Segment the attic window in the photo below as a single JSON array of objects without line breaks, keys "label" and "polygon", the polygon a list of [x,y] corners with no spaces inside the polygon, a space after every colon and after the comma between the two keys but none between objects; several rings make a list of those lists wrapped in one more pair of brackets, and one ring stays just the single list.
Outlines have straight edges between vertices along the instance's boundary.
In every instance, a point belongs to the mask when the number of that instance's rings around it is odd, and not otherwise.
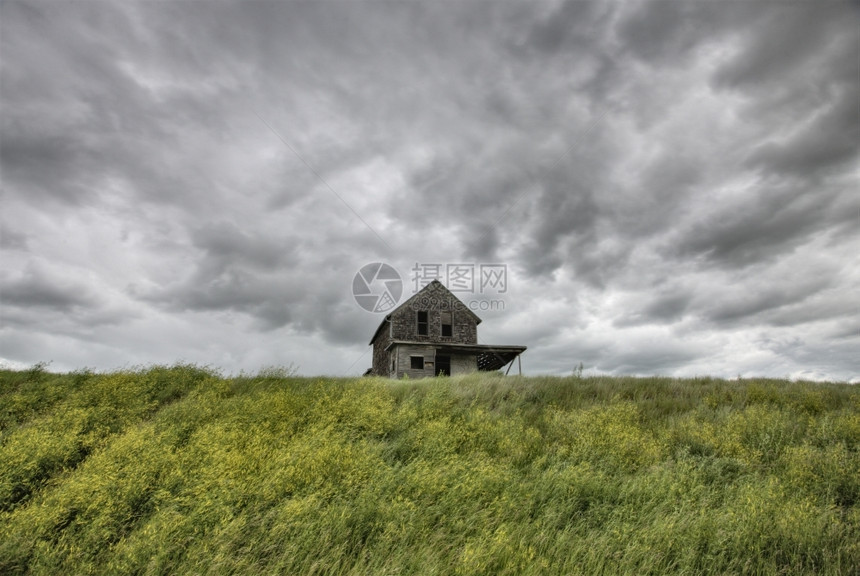
[{"label": "attic window", "polygon": [[416,370],[424,370],[424,360],[423,356],[410,356],[410,365],[411,369]]},{"label": "attic window", "polygon": [[417,311],[417,335],[428,335],[428,311]]},{"label": "attic window", "polygon": [[441,336],[446,337],[452,337],[452,312],[441,312]]}]

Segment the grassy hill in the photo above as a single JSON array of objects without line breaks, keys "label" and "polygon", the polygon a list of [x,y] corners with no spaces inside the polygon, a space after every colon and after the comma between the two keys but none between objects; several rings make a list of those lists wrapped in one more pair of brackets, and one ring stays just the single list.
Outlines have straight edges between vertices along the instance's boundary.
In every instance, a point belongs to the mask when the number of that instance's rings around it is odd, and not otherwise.
[{"label": "grassy hill", "polygon": [[103,374],[0,371],[0,574],[665,574],[669,573],[856,574],[860,563],[860,395],[857,386],[779,381],[648,378],[507,378],[494,374],[415,381],[291,377],[272,369],[258,375],[228,378],[198,367],[181,365]]}]

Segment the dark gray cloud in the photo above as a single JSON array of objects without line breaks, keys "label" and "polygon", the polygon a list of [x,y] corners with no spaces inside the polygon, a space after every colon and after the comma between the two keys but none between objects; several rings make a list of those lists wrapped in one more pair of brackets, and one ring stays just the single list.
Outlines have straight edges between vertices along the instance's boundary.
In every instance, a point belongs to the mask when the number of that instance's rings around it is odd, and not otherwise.
[{"label": "dark gray cloud", "polygon": [[850,169],[852,160],[856,159],[858,143],[860,139],[860,87],[853,85],[834,88],[834,92],[820,108],[812,118],[800,119],[800,129],[783,141],[767,141],[754,150],[747,161],[749,165],[771,173],[798,177],[814,183],[814,177],[820,174],[827,175],[827,171],[844,167]]},{"label": "dark gray cloud", "polygon": [[819,278],[803,278],[794,283],[786,285],[764,286],[755,291],[745,291],[740,294],[732,294],[728,298],[712,304],[708,313],[708,319],[718,323],[735,323],[751,316],[792,304],[800,303],[812,295],[817,294],[829,284],[826,280]]},{"label": "dark gray cloud", "polygon": [[722,27],[722,19],[718,16],[727,12],[714,11],[707,3],[678,2],[673,0],[655,0],[644,2],[633,2],[621,17],[616,32],[626,52],[635,58],[654,64],[662,65],[675,64],[680,60],[689,57],[691,52]]},{"label": "dark gray cloud", "polygon": [[505,262],[512,277],[504,311],[485,312],[481,338],[530,345],[526,365],[531,371],[567,372],[581,361],[591,370],[615,373],[754,374],[857,378],[860,368],[847,351],[858,344],[857,307],[849,305],[856,284],[858,152],[860,137],[860,37],[857,5],[846,2],[593,2],[576,0],[529,3],[140,2],[131,4],[12,2],[0,3],[0,172],[3,190],[0,361],[33,362],[50,352],[58,368],[188,359],[236,370],[295,361],[306,373],[361,372],[368,363],[365,344],[380,319],[356,307],[349,292],[354,272],[371,260],[396,265],[411,291],[410,270],[415,263]]},{"label": "dark gray cloud", "polygon": [[59,312],[70,312],[78,308],[84,308],[96,305],[96,298],[87,287],[61,278],[55,275],[50,275],[40,270],[30,268],[22,274],[5,281],[0,287],[4,306],[44,308]]},{"label": "dark gray cloud", "polygon": [[833,55],[834,48],[839,52],[850,48],[856,40],[851,33],[857,18],[857,9],[848,2],[828,1],[820,3],[798,2],[769,2],[737,8],[723,12],[729,15],[733,12],[744,19],[736,22],[745,28],[744,33],[736,36],[741,46],[734,58],[720,68],[715,78],[717,83],[738,88],[749,87],[759,90],[781,84],[788,80],[804,81],[804,77],[816,72],[809,68],[809,64],[819,64],[818,60]]},{"label": "dark gray cloud", "polygon": [[845,190],[823,184],[816,190],[761,180],[750,194],[714,208],[713,212],[692,223],[671,240],[665,251],[682,256],[704,256],[710,263],[731,268],[743,267],[764,261],[773,260],[786,253],[795,249],[812,235],[825,232],[832,226],[842,224],[845,219],[853,219],[853,214],[845,212],[840,200]]},{"label": "dark gray cloud", "polygon": [[252,235],[227,222],[214,222],[193,230],[190,235],[190,243],[195,252],[194,263],[184,276],[154,291],[139,295],[136,288],[131,288],[131,294],[175,310],[209,311],[232,310],[249,313],[260,320],[266,328],[276,328],[289,323],[292,318],[289,310],[307,296],[289,281],[284,272],[295,268],[298,262],[296,255],[298,246],[295,238],[286,237],[279,241],[276,237]]},{"label": "dark gray cloud", "polygon": [[200,270],[199,274],[205,278],[221,274],[229,270],[231,266],[238,265],[262,271],[287,267],[295,265],[295,256],[300,238],[288,236],[280,240],[268,236],[256,237],[240,229],[234,224],[226,222],[217,222],[203,226],[191,232],[191,241],[193,246],[204,253],[199,260]]},{"label": "dark gray cloud", "polygon": [[7,225],[0,225],[0,246],[4,250],[26,250],[28,245],[27,236],[26,234],[10,229]]},{"label": "dark gray cloud", "polygon": [[659,294],[649,301],[643,302],[642,308],[635,308],[631,310],[627,310],[618,318],[612,323],[616,326],[623,327],[655,324],[659,325],[676,323],[682,320],[691,307],[693,296],[691,292],[674,289],[663,294]]},{"label": "dark gray cloud", "polygon": [[542,16],[536,18],[527,35],[526,44],[543,54],[553,55],[567,52],[579,48],[589,53],[593,51],[595,39],[599,38],[606,25],[606,20],[612,16],[612,8],[604,3],[568,0],[549,10]]},{"label": "dark gray cloud", "polygon": [[53,335],[64,334],[74,339],[88,340],[94,331],[136,318],[139,314],[136,310],[123,306],[113,294],[90,281],[80,270],[29,264],[23,271],[10,270],[0,278],[0,332],[8,334],[16,332],[23,333],[43,331]]}]

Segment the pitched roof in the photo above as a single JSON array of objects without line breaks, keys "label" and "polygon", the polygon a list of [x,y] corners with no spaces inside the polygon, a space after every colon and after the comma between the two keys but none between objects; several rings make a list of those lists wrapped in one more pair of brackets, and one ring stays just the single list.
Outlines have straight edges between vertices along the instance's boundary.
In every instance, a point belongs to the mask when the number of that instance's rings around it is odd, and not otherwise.
[{"label": "pitched roof", "polygon": [[[384,317],[371,339],[369,344],[373,343],[383,328],[393,315],[405,308],[410,307],[417,301],[426,296],[428,292],[442,290],[450,301],[456,301],[456,303],[452,308],[456,307],[457,311],[465,311],[475,319],[476,324],[480,324],[482,320],[467,306],[439,281],[435,279],[408,299],[391,312]],[[416,306],[415,311],[421,308]]]}]

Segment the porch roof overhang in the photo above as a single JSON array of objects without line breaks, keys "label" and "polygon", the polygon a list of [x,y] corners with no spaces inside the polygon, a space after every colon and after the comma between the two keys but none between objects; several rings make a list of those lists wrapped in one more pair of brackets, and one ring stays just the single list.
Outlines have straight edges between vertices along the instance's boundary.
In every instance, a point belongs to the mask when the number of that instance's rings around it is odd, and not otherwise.
[{"label": "porch roof overhang", "polygon": [[492,371],[500,369],[515,359],[526,350],[527,346],[504,345],[455,344],[451,343],[403,341],[393,341],[384,349],[388,351],[402,345],[428,347],[442,353],[476,355],[477,363],[479,371]]}]

